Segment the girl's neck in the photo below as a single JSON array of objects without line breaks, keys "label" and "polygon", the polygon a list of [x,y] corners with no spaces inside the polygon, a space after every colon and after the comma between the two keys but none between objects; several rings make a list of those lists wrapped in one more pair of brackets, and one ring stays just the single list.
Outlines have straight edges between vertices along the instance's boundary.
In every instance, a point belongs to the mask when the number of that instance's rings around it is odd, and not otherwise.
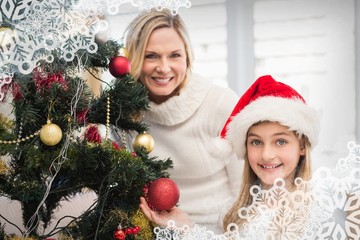
[{"label": "girl's neck", "polygon": [[[285,188],[288,192],[292,192],[296,190],[297,190],[297,188],[294,182],[294,181],[285,180]],[[274,184],[272,185],[266,184],[262,182],[260,181],[262,180],[258,180],[256,184],[257,185],[259,185],[262,190],[268,190],[274,186]]]}]

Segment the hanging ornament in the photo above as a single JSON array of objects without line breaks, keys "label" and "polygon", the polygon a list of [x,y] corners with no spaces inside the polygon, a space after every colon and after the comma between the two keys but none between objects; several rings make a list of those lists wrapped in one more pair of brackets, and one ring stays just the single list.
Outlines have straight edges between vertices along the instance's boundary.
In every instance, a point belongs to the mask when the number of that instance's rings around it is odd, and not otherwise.
[{"label": "hanging ornament", "polygon": [[140,227],[138,226],[136,226],[131,229],[132,230],[132,234],[136,235],[137,234],[139,233],[140,229]]},{"label": "hanging ornament", "polygon": [[42,142],[46,145],[51,146],[53,146],[57,144],[61,141],[62,137],[62,132],[61,128],[57,125],[50,122],[52,121],[48,120],[47,119],[47,124],[43,125],[43,126],[40,131],[40,138]]},{"label": "hanging ornament", "polygon": [[137,135],[134,140],[133,143],[133,148],[135,149],[141,147],[145,148],[146,152],[149,153],[153,150],[154,146],[154,141],[151,135],[145,132],[142,133]]},{"label": "hanging ornament", "polygon": [[109,70],[111,74],[115,77],[120,77],[129,73],[131,69],[131,66],[129,61],[126,57],[122,56],[114,56],[110,61],[109,66]]},{"label": "hanging ornament", "polygon": [[172,180],[168,178],[158,178],[150,183],[147,189],[146,198],[150,207],[157,211],[169,210],[177,204],[179,200],[180,194],[179,188],[178,187],[176,183]]},{"label": "hanging ornament", "polygon": [[123,229],[118,228],[114,233],[114,238],[117,240],[124,240],[126,236],[126,234]]}]

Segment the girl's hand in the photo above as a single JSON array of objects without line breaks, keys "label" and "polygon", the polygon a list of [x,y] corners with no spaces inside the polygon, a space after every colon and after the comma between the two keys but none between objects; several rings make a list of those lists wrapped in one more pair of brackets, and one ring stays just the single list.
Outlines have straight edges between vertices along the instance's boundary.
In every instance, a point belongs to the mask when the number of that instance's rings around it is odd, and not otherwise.
[{"label": "girl's hand", "polygon": [[175,206],[176,207],[174,207],[168,211],[160,211],[162,212],[152,210],[148,205],[147,201],[144,197],[140,197],[140,208],[141,210],[146,216],[149,220],[160,226],[165,227],[167,226],[169,221],[171,220],[175,222],[175,226],[178,227],[182,227],[185,225],[190,226],[188,227],[193,227],[194,223],[191,220],[188,214]]}]

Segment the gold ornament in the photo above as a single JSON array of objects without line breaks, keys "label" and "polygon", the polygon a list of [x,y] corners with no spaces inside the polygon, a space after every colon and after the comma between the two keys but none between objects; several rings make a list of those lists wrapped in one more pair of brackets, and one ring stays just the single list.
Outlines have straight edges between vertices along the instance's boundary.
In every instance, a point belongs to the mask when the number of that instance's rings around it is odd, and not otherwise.
[{"label": "gold ornament", "polygon": [[120,56],[124,56],[124,57],[128,58],[128,54],[129,56],[127,49],[123,47],[119,49],[119,54]]},{"label": "gold ornament", "polygon": [[154,141],[151,135],[145,132],[142,133],[137,135],[134,140],[133,143],[133,147],[134,149],[140,147],[144,147],[147,152],[148,153],[152,151],[154,147]]},{"label": "gold ornament", "polygon": [[41,128],[40,133],[40,138],[43,143],[49,146],[53,146],[57,144],[61,141],[62,137],[62,132],[61,128],[57,125],[50,122],[52,121],[48,120],[46,124]]}]

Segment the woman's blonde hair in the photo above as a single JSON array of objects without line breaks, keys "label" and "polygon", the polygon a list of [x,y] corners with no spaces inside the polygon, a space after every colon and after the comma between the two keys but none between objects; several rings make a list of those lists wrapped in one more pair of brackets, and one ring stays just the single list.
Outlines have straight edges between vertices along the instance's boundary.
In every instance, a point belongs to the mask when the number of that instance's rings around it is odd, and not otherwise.
[{"label": "woman's blonde hair", "polygon": [[[255,173],[250,166],[247,154],[246,154],[245,158],[242,183],[239,194],[238,198],[232,206],[225,216],[223,220],[223,230],[226,231],[230,229],[226,229],[230,223],[236,224],[241,229],[246,220],[239,217],[238,212],[240,208],[249,206],[252,202],[252,197],[250,194],[250,189],[253,185],[258,184],[259,179]],[[300,143],[301,147],[305,147],[305,155],[301,156],[296,170],[294,178],[300,178],[307,182],[311,177],[311,157],[310,153],[311,149],[311,143],[305,135],[300,135],[294,132],[298,136]]]},{"label": "woman's blonde hair", "polygon": [[145,11],[139,15],[130,23],[125,32],[125,47],[127,50],[129,55],[128,57],[131,64],[131,73],[135,80],[139,80],[144,59],[145,51],[149,37],[154,30],[161,28],[173,28],[183,40],[186,53],[187,71],[185,78],[178,90],[179,90],[187,83],[187,77],[191,72],[193,61],[193,51],[191,45],[189,36],[184,23],[180,16],[178,14],[174,15],[169,10],[165,9],[161,11],[154,10],[149,12]]}]

